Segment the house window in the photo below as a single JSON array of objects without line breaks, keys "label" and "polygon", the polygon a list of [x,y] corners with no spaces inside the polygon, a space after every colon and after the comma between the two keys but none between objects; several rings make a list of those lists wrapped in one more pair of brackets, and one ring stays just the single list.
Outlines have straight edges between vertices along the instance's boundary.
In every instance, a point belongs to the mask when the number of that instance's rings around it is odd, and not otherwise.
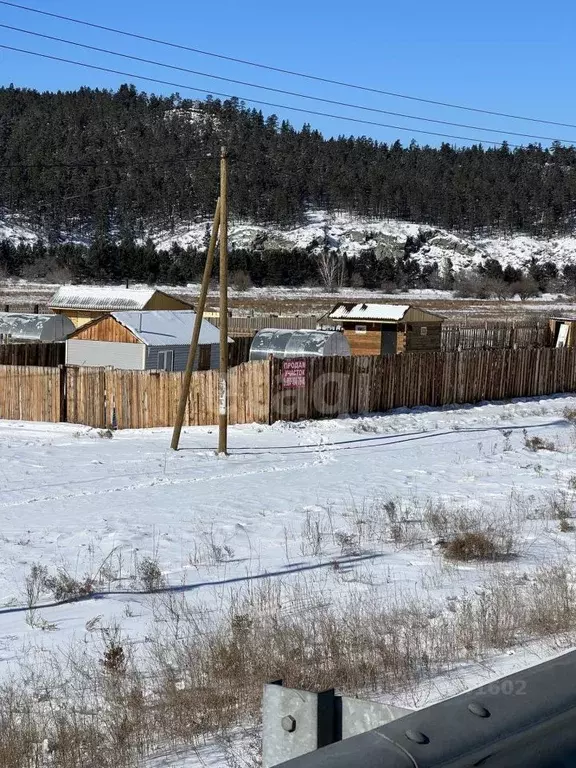
[{"label": "house window", "polygon": [[367,332],[367,326],[365,325],[356,325],[355,328],[355,333],[358,334],[366,334]]},{"label": "house window", "polygon": [[158,353],[158,369],[166,371],[173,371],[174,354],[172,350],[166,350]]},{"label": "house window", "polygon": [[427,328],[426,326],[422,326],[420,329],[420,335],[423,336],[427,336]]}]

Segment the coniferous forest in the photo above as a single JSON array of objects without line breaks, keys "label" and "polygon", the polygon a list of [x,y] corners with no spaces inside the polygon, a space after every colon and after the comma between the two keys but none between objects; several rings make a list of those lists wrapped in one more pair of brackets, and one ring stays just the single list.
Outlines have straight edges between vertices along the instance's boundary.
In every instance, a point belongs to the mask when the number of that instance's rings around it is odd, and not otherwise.
[{"label": "coniferous forest", "polygon": [[[275,226],[299,224],[310,207],[365,216],[398,218],[472,234],[525,232],[545,236],[573,231],[576,196],[576,149],[557,144],[548,149],[534,144],[522,148],[477,146],[462,148],[381,143],[366,137],[341,136],[327,139],[307,125],[300,130],[234,100],[197,102],[174,96],[154,96],[126,84],[115,91],[84,88],[74,92],[41,93],[12,86],[0,89],[0,212],[21,214],[44,231],[47,243],[39,248],[58,248],[58,256],[74,276],[86,279],[165,279],[177,281],[190,277],[190,259],[180,259],[177,252],[163,262],[150,246],[133,246],[153,226],[165,230],[198,216],[211,217],[218,192],[219,150],[223,143],[230,149],[230,208],[232,215]],[[0,250],[0,268],[16,274],[27,263],[40,263],[46,255],[5,243]],[[81,223],[92,233],[91,251],[58,244],[62,232],[74,230]],[[277,274],[281,259],[271,256],[270,263],[251,265],[257,283],[289,278]],[[315,270],[306,254],[302,254],[299,281]]]},{"label": "coniferous forest", "polygon": [[[72,92],[43,93],[11,87],[0,89],[0,207],[25,213],[58,230],[77,219],[92,220],[96,230],[111,225],[127,234],[136,234],[141,220],[169,223],[199,214],[212,214],[218,183],[217,153],[222,142],[231,150],[231,209],[235,215],[278,225],[296,224],[309,206],[370,216],[406,219],[470,233],[490,230],[552,234],[572,230],[576,199],[576,149],[557,145],[548,150],[534,144],[519,149],[472,146],[465,148],[389,145],[361,137],[325,138],[307,125],[300,130],[233,101],[186,101],[177,96],[163,97],[138,92],[134,86],[123,86],[116,92],[85,88]],[[70,169],[57,164],[80,164]]]}]

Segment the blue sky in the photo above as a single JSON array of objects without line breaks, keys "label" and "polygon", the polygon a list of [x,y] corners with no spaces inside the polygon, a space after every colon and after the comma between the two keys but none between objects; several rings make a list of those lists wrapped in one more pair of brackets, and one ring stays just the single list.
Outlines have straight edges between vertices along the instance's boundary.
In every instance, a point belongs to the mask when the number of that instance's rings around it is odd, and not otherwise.
[{"label": "blue sky", "polygon": [[[482,108],[576,124],[576,101],[572,98],[575,69],[573,43],[576,4],[566,0],[545,5],[516,0],[486,0],[479,5],[453,0],[393,2],[370,0],[360,3],[321,0],[272,3],[268,0],[223,0],[217,5],[188,0],[100,0],[91,3],[68,0],[21,0],[23,4],[208,50],[386,90]],[[0,5],[0,22],[207,72],[376,108],[489,128],[491,132],[421,123],[407,119],[315,103],[188,74],[178,73],[0,29],[1,43],[178,82],[212,92],[216,91],[403,126],[411,130],[407,131],[357,124],[323,117],[307,116],[285,109],[262,108],[265,113],[273,112],[299,126],[306,120],[327,135],[367,135],[380,140],[438,144],[442,139],[415,132],[415,128],[520,144],[530,141],[501,133],[506,130],[576,141],[576,128],[563,128],[461,111],[322,84],[129,39]],[[0,49],[0,82],[44,90],[73,89],[83,85],[113,88],[130,78],[87,70]],[[182,96],[199,97],[203,94],[132,79],[139,89],[165,93],[179,90]]]}]

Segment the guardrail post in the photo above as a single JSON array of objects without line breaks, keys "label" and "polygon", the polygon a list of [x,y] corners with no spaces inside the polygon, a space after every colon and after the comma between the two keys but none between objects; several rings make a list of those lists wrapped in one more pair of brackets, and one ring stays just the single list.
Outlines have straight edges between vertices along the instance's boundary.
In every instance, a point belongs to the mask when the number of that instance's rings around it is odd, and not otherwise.
[{"label": "guardrail post", "polygon": [[264,685],[263,705],[262,768],[270,768],[288,760],[302,755],[333,743],[334,739],[334,690],[318,693],[307,692],[283,687],[281,683],[273,683]]},{"label": "guardrail post", "polygon": [[281,682],[265,685],[263,698],[262,763],[263,768],[272,768],[296,757],[300,757],[330,744],[358,735],[404,716],[412,711],[401,707],[349,697],[335,695],[334,690],[316,693],[283,687]]}]

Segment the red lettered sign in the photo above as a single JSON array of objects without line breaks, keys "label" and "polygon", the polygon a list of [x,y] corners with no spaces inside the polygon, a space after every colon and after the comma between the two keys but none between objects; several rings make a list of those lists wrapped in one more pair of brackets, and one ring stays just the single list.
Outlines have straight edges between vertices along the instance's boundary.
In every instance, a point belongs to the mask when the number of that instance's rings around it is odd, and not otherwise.
[{"label": "red lettered sign", "polygon": [[287,359],[282,361],[282,385],[284,389],[301,389],[306,387],[306,359]]}]

